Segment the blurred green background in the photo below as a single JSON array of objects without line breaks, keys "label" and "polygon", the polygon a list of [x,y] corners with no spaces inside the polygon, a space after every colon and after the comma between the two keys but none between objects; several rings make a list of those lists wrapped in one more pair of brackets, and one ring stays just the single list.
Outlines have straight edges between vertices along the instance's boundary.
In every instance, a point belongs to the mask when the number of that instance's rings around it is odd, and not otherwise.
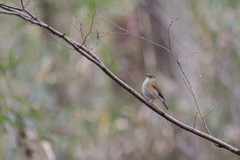
[{"label": "blurred green background", "polygon": [[[229,160],[239,158],[230,152],[216,147],[213,143],[198,137],[179,128],[157,115],[112,80],[97,67],[75,51],[70,50],[59,44],[45,33],[38,27],[30,24],[17,17],[0,14],[0,110],[0,158],[6,160],[18,159],[81,160],[117,160],[122,159],[131,160],[135,159],[154,160],[159,159],[197,160],[208,159]],[[195,56],[197,63],[192,55],[181,61],[184,69],[191,82],[198,102],[204,115],[215,109],[206,119],[208,125],[212,135],[240,149],[240,109],[239,105],[240,99],[240,25],[240,0],[205,0],[197,1],[185,0],[181,1],[175,0],[164,1],[158,0],[94,0],[97,10],[108,9],[100,13],[103,17],[137,34],[167,47],[167,34],[162,27],[166,28],[174,21],[171,31],[173,54],[180,52],[180,57],[200,50]],[[91,36],[91,40],[86,42],[97,54],[111,71],[141,94],[141,86],[147,72],[153,72],[156,76],[170,109],[166,113],[193,127],[197,109],[191,95],[182,80],[180,71],[176,63],[170,55],[162,49],[132,36],[124,34],[107,34],[107,32],[123,32],[100,17],[96,17]],[[37,13],[37,17],[57,30],[80,42],[81,36],[77,29],[82,22],[84,33],[88,32],[91,20],[86,14],[92,15],[95,11],[91,0],[31,0],[27,8],[32,13]],[[205,132],[202,122],[197,113],[196,128]],[[164,108],[160,101],[156,100],[155,105]],[[12,5],[17,5],[9,0],[0,0]],[[200,79],[196,64],[198,64],[202,77]],[[96,29],[101,37],[97,39]],[[18,5],[20,0],[14,0]]]}]

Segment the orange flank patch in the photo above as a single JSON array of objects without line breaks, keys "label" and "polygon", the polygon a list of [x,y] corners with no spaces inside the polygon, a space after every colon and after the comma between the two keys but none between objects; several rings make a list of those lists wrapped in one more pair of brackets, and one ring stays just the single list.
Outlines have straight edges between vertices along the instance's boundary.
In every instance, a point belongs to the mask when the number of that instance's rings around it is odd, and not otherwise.
[{"label": "orange flank patch", "polygon": [[153,91],[157,92],[157,91],[151,83],[148,83],[148,85]]}]

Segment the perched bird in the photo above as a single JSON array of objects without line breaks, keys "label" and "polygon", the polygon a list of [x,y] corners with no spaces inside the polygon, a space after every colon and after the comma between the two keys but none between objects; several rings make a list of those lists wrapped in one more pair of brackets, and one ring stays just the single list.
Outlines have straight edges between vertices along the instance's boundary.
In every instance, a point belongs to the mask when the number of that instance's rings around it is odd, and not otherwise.
[{"label": "perched bird", "polygon": [[162,102],[166,108],[167,110],[168,108],[168,107],[164,98],[160,89],[159,85],[157,84],[155,76],[152,74],[148,73],[146,76],[146,78],[142,86],[142,90],[144,97],[148,100],[154,99],[153,100],[151,103],[153,103],[153,101],[157,98],[159,98]]}]

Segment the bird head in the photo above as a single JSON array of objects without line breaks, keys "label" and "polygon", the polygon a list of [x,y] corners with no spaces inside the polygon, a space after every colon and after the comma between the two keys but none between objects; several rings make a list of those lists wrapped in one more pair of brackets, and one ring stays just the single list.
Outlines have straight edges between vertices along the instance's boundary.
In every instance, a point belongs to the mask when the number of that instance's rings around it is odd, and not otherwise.
[{"label": "bird head", "polygon": [[154,75],[150,73],[149,73],[145,76],[150,79],[155,79],[155,75]]}]

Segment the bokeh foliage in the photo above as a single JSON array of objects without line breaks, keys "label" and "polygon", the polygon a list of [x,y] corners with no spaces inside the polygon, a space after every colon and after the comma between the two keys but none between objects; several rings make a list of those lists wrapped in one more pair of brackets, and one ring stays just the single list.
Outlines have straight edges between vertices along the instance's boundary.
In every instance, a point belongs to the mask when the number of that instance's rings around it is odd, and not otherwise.
[{"label": "bokeh foliage", "polygon": [[[24,145],[31,144],[36,151],[35,159],[43,159],[44,155],[41,149],[46,144],[52,147],[52,151],[58,160],[71,159],[177,159],[234,159],[238,157],[225,150],[219,149],[211,143],[182,130],[155,114],[112,80],[97,67],[77,53],[62,46],[36,26],[27,23],[16,17],[1,14],[0,49],[0,140],[1,144],[0,155],[3,159],[25,159]],[[222,0],[186,1],[179,2],[174,0],[163,2],[159,0],[147,1],[133,1],[102,0],[94,2],[97,10],[108,9],[100,13],[103,17],[133,32],[166,46],[167,37],[165,31],[160,26],[167,28],[171,21],[176,19],[171,30],[173,52],[182,56],[199,50],[201,52],[195,55],[202,77],[198,80],[199,75],[194,58],[190,56],[181,61],[191,82],[198,101],[204,115],[215,109],[206,119],[210,130],[214,136],[239,148],[240,120],[239,116],[240,110],[238,105],[240,100],[239,51],[239,8],[240,3],[236,0],[226,1]],[[180,77],[181,73],[174,60],[165,52],[159,48],[130,35],[114,34],[105,34],[109,32],[122,32],[117,28],[105,21],[100,17],[96,17],[93,30],[98,30],[102,37],[96,39],[96,32],[90,35],[93,40],[87,42],[96,52],[106,65],[119,77],[139,92],[146,73],[151,72],[155,73],[170,108],[168,113],[187,124],[193,126],[197,109],[191,96]],[[76,15],[83,25],[83,31],[88,32],[91,21],[87,14],[92,15],[94,11],[93,1],[83,0],[74,1],[40,0],[32,0],[27,7],[32,13],[36,12],[39,18],[61,32],[78,41],[80,34],[76,29],[79,25]],[[202,122],[197,114],[196,127],[204,132]],[[155,104],[163,109],[162,103],[158,100]],[[5,2],[14,5],[10,0]]]}]

